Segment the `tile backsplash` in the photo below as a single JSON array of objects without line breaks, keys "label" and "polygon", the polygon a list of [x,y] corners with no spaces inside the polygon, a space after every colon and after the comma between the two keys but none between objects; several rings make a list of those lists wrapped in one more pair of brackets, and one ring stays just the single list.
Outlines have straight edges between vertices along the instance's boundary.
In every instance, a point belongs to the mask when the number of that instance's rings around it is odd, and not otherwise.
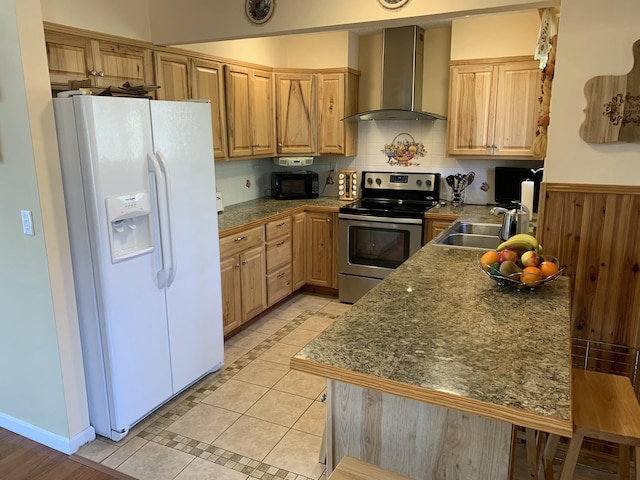
[{"label": "tile backsplash", "polygon": [[[359,172],[366,170],[373,171],[411,171],[437,173],[442,174],[441,199],[451,201],[451,189],[443,180],[449,174],[476,172],[474,183],[468,187],[465,193],[465,204],[490,204],[494,202],[494,167],[499,166],[510,166],[539,168],[544,165],[542,161],[449,158],[445,156],[446,130],[446,120],[425,121],[405,120],[359,122],[358,156],[350,157],[316,157],[312,166],[305,169],[316,171],[319,175],[321,196],[337,196],[337,172],[333,176],[334,184],[326,184],[331,164],[336,164],[338,169],[355,169]],[[217,187],[223,194],[225,205],[231,205],[269,195],[271,172],[287,168],[274,165],[271,158],[228,162],[217,162],[215,166]],[[424,156],[417,158],[413,165],[408,167],[390,165],[383,151],[385,144],[392,143],[396,136],[403,133],[408,134],[417,142],[423,143],[426,151]],[[484,181],[490,186],[486,193],[479,188]],[[398,141],[409,137],[401,136]]]}]

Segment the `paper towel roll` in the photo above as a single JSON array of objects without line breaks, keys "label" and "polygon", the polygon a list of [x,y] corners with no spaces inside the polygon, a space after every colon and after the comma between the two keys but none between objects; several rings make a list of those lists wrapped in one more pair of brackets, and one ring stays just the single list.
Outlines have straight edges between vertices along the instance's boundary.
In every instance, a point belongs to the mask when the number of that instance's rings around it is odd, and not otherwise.
[{"label": "paper towel roll", "polygon": [[528,209],[531,214],[533,211],[534,183],[534,181],[526,180],[521,183],[521,203],[525,205]]}]

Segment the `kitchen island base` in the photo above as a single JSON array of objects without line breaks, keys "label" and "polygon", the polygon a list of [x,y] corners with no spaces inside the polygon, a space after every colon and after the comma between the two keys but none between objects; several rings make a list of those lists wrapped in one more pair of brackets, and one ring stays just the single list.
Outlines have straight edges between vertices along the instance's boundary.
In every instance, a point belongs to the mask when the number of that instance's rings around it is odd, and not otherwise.
[{"label": "kitchen island base", "polygon": [[417,480],[491,480],[509,479],[513,427],[509,423],[372,390],[333,380],[327,380],[327,474],[331,473],[343,457],[351,456]]}]

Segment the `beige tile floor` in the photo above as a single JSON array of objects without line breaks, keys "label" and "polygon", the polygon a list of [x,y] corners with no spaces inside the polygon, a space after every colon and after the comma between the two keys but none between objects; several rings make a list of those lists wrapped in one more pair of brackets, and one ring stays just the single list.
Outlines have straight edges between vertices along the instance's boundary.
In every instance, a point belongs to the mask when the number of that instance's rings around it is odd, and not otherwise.
[{"label": "beige tile floor", "polygon": [[319,399],[326,386],[323,379],[289,369],[289,358],[351,307],[331,297],[307,294],[298,294],[253,324],[246,330],[228,340],[225,345],[225,365],[222,370],[204,378],[135,427],[122,441],[116,443],[101,437],[81,448],[78,454],[142,480],[184,480],[208,478],[226,480],[277,479],[304,480],[325,478],[325,468],[318,460],[325,418],[325,405]]},{"label": "beige tile floor", "polygon": [[[225,343],[225,365],[220,371],[205,377],[136,426],[122,441],[116,443],[101,437],[81,448],[77,454],[142,480],[194,480],[205,479],[228,480],[316,480],[325,478],[325,468],[318,460],[325,418],[325,405],[319,399],[326,385],[323,379],[289,369],[289,359],[303,346],[349,309],[349,305],[339,303],[335,298],[306,294],[298,294]],[[514,480],[528,479],[524,444],[518,444],[515,457]],[[578,471],[576,478],[606,479],[615,478],[610,471]]]}]

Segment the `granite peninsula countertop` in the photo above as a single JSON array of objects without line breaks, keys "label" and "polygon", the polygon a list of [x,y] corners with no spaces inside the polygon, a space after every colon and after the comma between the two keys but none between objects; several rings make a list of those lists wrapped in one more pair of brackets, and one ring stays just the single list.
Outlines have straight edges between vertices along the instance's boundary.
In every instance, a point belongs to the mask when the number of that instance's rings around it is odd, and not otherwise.
[{"label": "granite peninsula countertop", "polygon": [[[427,244],[352,306],[350,311],[312,341],[290,360],[292,368],[339,381],[566,436],[571,436],[569,392],[570,356],[568,278],[561,277],[532,293],[501,289],[477,267],[478,251]],[[460,218],[483,221],[469,211]]]}]

